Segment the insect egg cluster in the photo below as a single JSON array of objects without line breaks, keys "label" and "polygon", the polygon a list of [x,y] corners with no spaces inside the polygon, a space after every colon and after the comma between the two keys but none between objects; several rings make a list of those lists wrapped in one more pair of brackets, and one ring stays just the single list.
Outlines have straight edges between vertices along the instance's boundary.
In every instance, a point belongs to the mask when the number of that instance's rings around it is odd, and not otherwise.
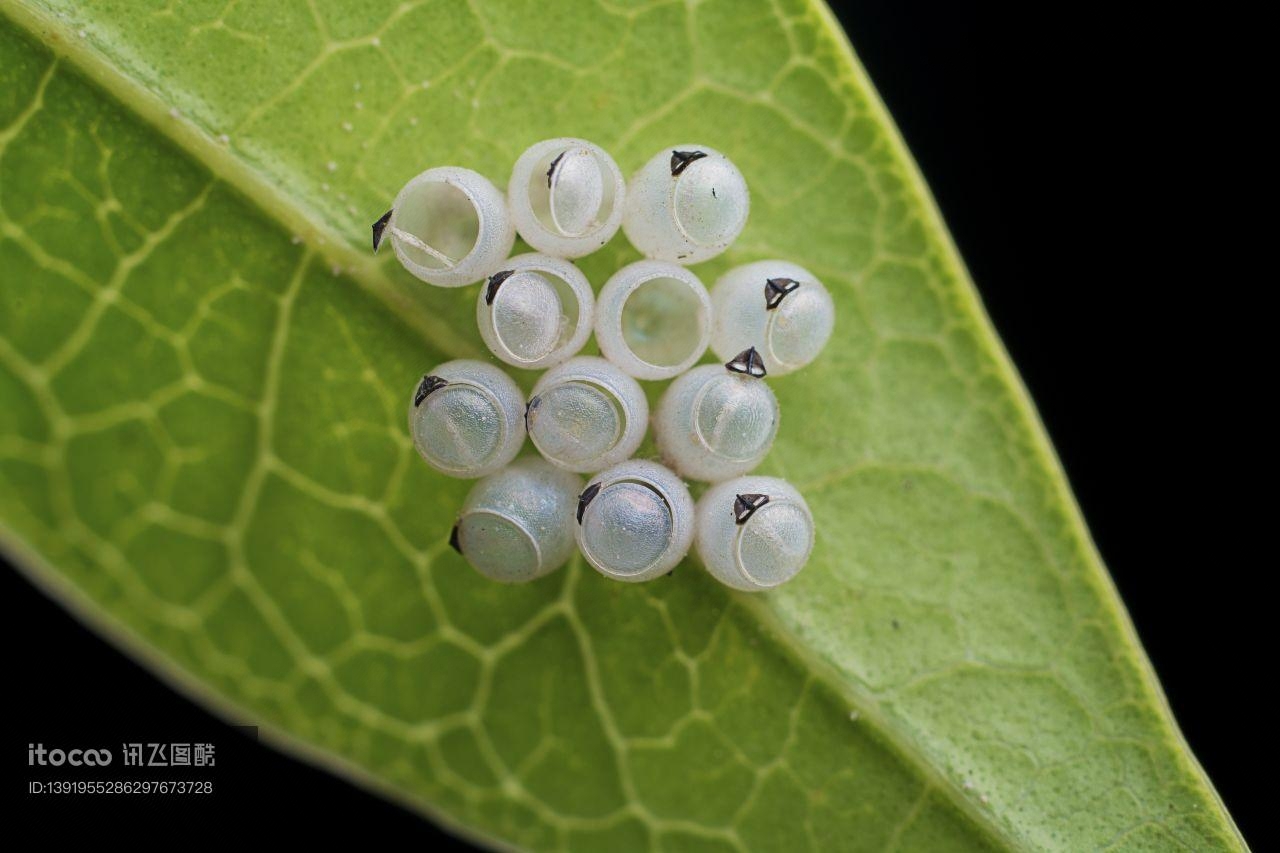
[{"label": "insect egg cluster", "polygon": [[[628,583],[667,575],[693,547],[709,574],[730,587],[751,592],[773,588],[795,576],[808,560],[815,538],[814,518],[802,496],[782,479],[750,475],[771,450],[780,424],[780,406],[766,378],[796,371],[816,358],[832,333],[835,306],[827,290],[808,270],[784,260],[761,260],[731,269],[709,290],[689,267],[727,251],[746,225],[751,200],[744,176],[725,155],[707,146],[683,144],[659,151],[626,182],[611,155],[588,140],[557,137],[532,145],[515,162],[505,195],[478,173],[458,167],[432,167],[409,181],[373,228],[374,251],[386,240],[409,273],[432,285],[455,288],[480,282],[475,311],[480,337],[498,360],[514,367],[543,370],[527,400],[514,380],[494,364],[465,358],[438,365],[416,383],[409,408],[410,433],[421,458],[446,476],[479,479],[460,509],[449,543],[483,576],[506,583],[532,580],[559,568],[577,550],[601,575]],[[597,293],[572,260],[603,248],[620,229],[645,258],[616,270]],[[651,422],[650,407],[639,381],[671,380],[651,418],[660,461],[635,458]],[[696,504],[684,479],[710,483]],[[594,330],[601,356],[579,355]],[[516,233],[535,251],[510,256]],[[517,460],[527,435],[537,452]],[[720,363],[698,364],[710,348]]]}]

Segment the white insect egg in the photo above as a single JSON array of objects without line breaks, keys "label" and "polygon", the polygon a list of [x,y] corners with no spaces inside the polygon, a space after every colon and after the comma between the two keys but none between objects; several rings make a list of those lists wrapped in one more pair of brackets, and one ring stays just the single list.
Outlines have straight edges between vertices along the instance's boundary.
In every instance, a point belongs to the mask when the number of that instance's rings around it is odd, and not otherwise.
[{"label": "white insect egg", "polygon": [[725,585],[745,591],[759,591],[774,588],[794,577],[808,561],[814,543],[815,527],[809,508],[800,493],[782,479],[760,476],[747,476],[717,484],[707,491],[697,504],[696,550],[706,569]]},{"label": "white insect egg", "polygon": [[776,396],[763,380],[764,370],[755,351],[750,348],[725,365],[701,365],[677,378],[666,390],[656,410],[654,432],[662,459],[676,472],[689,479],[716,482],[747,473],[756,467],[771,449],[778,430],[780,411]]},{"label": "white insect egg", "polygon": [[515,230],[503,196],[491,182],[476,172],[458,167],[436,167],[423,172],[412,179],[401,189],[389,211],[373,225],[373,245],[376,252],[384,237],[389,240],[398,259],[409,272],[426,283],[446,287],[464,286],[491,275],[509,255],[514,242]]},{"label": "white insect egg", "polygon": [[831,336],[835,315],[834,303],[825,286],[809,271],[795,264],[779,260],[764,260],[731,269],[717,281],[711,292],[714,319],[711,346],[718,357],[726,359],[750,345],[757,347],[769,372],[774,375],[783,375],[799,369],[815,359]]},{"label": "white insect egg", "polygon": [[705,146],[691,144],[665,149],[658,153],[635,174],[628,185],[623,229],[632,245],[648,257],[683,264],[692,264],[707,260],[725,251],[743,230],[749,214],[750,198],[746,181],[735,165],[724,154]]},{"label": "white insect egg", "polygon": [[534,386],[526,411],[526,427],[532,443],[548,461],[561,468],[581,473],[597,472],[628,459],[642,443],[649,421],[649,407],[644,393],[637,381],[605,359],[592,356],[578,356],[546,372]]},{"label": "white insect egg", "polygon": [[546,575],[563,565],[574,552],[575,507],[584,483],[580,477],[558,469],[535,457],[526,457],[477,482],[466,498],[450,537],[450,544],[479,573],[492,580],[507,583],[525,582]]},{"label": "white insect egg", "polygon": [[477,478],[491,474],[509,463],[516,457],[524,441],[523,397],[517,384],[500,369],[484,362],[464,359],[443,363],[421,379],[415,390],[409,412],[410,431],[416,448],[425,461],[441,473],[458,478]]},{"label": "white insect egg", "polygon": [[513,366],[530,369],[544,369],[568,359],[582,348],[591,332],[594,318],[594,293],[585,275],[570,262],[543,254],[531,253],[508,259],[481,289],[477,303],[477,319],[481,335],[489,349],[500,359]]},{"label": "white insect egg", "polygon": [[591,565],[606,577],[627,582],[646,581],[668,572],[687,554],[694,534],[694,504],[684,483],[672,472],[658,463],[645,460],[630,460],[609,468],[592,478],[578,500],[575,534],[580,551]]},{"label": "white insect egg", "polygon": [[621,268],[603,286],[597,300],[595,326],[597,342],[605,357],[634,378],[649,380],[667,379],[682,373],[698,361],[706,350],[710,337],[712,309],[708,293],[698,277],[684,267],[661,261],[643,260]]},{"label": "white insect egg", "polygon": [[515,226],[523,239],[538,251],[564,258],[575,258],[590,254],[610,241],[622,222],[626,187],[621,171],[607,152],[591,142],[573,138],[555,138],[536,143],[524,152],[515,163],[508,187],[508,201]]}]

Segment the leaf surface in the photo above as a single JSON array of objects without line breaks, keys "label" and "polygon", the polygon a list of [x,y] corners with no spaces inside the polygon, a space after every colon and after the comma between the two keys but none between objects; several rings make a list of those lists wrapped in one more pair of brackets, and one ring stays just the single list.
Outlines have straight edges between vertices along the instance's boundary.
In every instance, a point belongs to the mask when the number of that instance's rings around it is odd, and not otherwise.
[{"label": "leaf surface", "polygon": [[[70,607],[203,701],[263,724],[272,741],[356,778],[488,844],[551,849],[1240,849],[1240,838],[1177,732],[1020,384],[1002,352],[916,170],[827,10],[806,0],[362,2],[2,2],[0,37],[0,529],[6,549]],[[838,332],[819,363],[775,383],[785,420],[764,471],[790,478],[808,497],[820,528],[812,564],[784,590],[754,597],[726,592],[690,562],[669,578],[636,588],[604,581],[581,563],[524,588],[483,582],[445,544],[467,484],[434,476],[414,456],[403,418],[416,377],[445,358],[484,355],[473,321],[475,291],[426,288],[366,249],[369,228],[404,181],[430,164],[467,164],[504,183],[508,166],[531,141],[564,134],[598,140],[630,171],[671,141],[699,140],[732,154],[754,190],[751,223],[731,253],[696,270],[709,283],[728,266],[772,255],[798,261],[826,280],[838,304]],[[620,238],[582,265],[595,284],[635,255]]]}]

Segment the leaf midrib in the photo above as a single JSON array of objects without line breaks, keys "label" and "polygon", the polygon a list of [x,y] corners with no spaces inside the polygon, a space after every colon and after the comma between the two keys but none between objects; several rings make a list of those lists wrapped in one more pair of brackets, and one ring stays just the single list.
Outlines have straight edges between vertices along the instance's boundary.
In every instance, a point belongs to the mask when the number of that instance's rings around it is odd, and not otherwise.
[{"label": "leaf midrib", "polygon": [[452,327],[418,305],[408,292],[387,274],[384,263],[389,262],[353,246],[348,235],[335,228],[319,210],[282,192],[280,185],[236,155],[234,147],[215,138],[208,129],[202,127],[164,101],[72,31],[65,21],[19,0],[0,0],[0,10],[20,27],[40,39],[59,58],[66,61],[159,134],[168,139],[195,161],[204,165],[214,177],[237,191],[315,252],[331,270],[348,277],[391,309],[391,313],[437,350],[452,358],[481,356],[481,348],[460,336]]},{"label": "leaf midrib", "polygon": [[[482,350],[424,307],[386,272],[386,262],[358,247],[317,208],[284,193],[280,184],[236,154],[235,149],[183,114],[174,114],[170,105],[70,29],[64,20],[16,0],[0,0],[0,10],[20,27],[38,37],[51,50],[158,133],[302,241],[337,274],[348,277],[390,309],[390,313],[441,354],[450,358],[482,356]],[[939,791],[995,843],[1012,851],[1028,846],[1006,823],[998,820],[931,763],[906,728],[895,724],[881,709],[878,700],[835,664],[807,649],[763,597],[734,593],[736,599],[786,652],[859,715],[859,725],[871,726],[929,786]],[[1031,438],[1035,455],[1044,468],[1092,570],[1090,580],[1103,586],[1101,598],[1110,604],[1131,652],[1140,649],[1133,627],[1101,565],[1101,561],[1069,489],[1062,468],[1041,427],[1028,394],[990,324],[972,285],[958,288],[998,374],[1012,392],[1018,414]],[[926,186],[872,85],[864,85],[871,111],[909,167],[904,169],[929,228],[944,246],[944,260],[964,283],[970,280]],[[1181,757],[1190,762],[1204,790],[1217,797],[1182,738],[1146,656],[1139,651],[1130,655],[1137,663],[1150,696],[1161,706],[1173,737],[1182,744]],[[867,76],[825,5],[815,2],[823,27],[830,31],[849,72],[857,78]]]}]

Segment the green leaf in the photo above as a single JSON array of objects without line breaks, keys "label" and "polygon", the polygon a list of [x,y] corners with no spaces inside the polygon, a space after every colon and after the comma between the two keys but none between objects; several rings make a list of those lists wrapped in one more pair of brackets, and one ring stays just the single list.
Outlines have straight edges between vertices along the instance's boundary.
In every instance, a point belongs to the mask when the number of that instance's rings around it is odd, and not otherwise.
[{"label": "green leaf", "polygon": [[[1098,558],[1025,393],[996,340],[917,172],[828,11],[809,0],[361,2],[1,2],[0,27],[0,525],[6,550],[66,604],[172,681],[229,715],[263,723],[267,737],[488,843],[552,849],[1240,849],[1244,844],[1181,738]],[[580,135],[603,143],[628,171],[672,140],[698,139],[732,154],[753,188],[752,221],[733,252],[697,270],[708,282],[733,263],[780,255],[814,269],[838,300],[838,332],[820,362],[775,384],[786,417],[767,466],[805,491],[821,529],[812,563],[792,585],[766,596],[729,594],[693,564],[641,588],[606,582],[580,563],[523,589],[484,583],[446,547],[447,529],[468,484],[435,477],[413,455],[403,416],[415,378],[441,359],[482,354],[472,315],[476,291],[426,288],[367,251],[368,229],[405,179],[431,164],[471,165],[499,180],[525,145],[549,135]],[[583,265],[596,284],[633,254],[620,239]]]}]

